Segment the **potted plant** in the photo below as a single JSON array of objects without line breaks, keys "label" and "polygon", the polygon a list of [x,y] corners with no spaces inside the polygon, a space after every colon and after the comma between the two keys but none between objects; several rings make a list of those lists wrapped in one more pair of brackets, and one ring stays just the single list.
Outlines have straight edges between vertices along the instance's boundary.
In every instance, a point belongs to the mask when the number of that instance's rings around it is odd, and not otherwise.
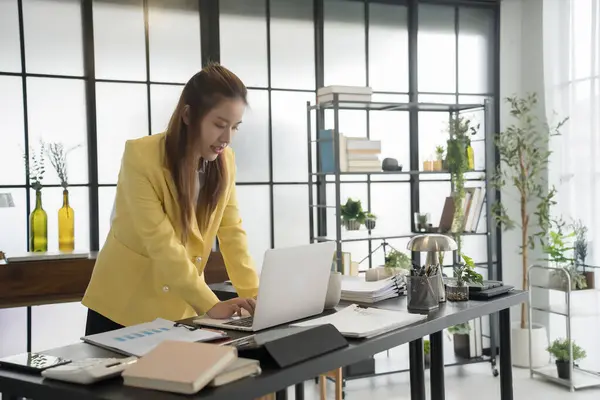
[{"label": "potted plant", "polygon": [[456,325],[452,326],[447,329],[447,333],[452,336],[453,342],[454,352],[456,356],[466,359],[471,359],[470,348],[470,333],[471,327],[469,323],[463,323]]},{"label": "potted plant", "polygon": [[439,145],[437,146],[436,147],[436,160],[434,161],[433,168],[434,171],[442,171],[443,169],[444,152],[445,150],[443,146]]},{"label": "potted plant", "polygon": [[347,230],[352,231],[359,230],[361,225],[365,220],[365,214],[362,208],[361,200],[353,200],[352,198],[348,198],[346,203],[343,205],[341,207],[342,220],[344,225]]},{"label": "potted plant", "polygon": [[586,270],[586,264],[585,264],[588,253],[588,248],[587,233],[588,229],[581,220],[574,221],[571,226],[575,234],[574,251],[575,265],[576,263],[577,270],[582,272],[586,280],[586,287],[590,289],[595,289],[595,275],[593,270]]},{"label": "potted plant", "polygon": [[426,369],[430,368],[431,359],[430,352],[430,341],[428,340],[423,340],[424,363],[424,366]]},{"label": "potted plant", "polygon": [[469,283],[476,283],[481,284],[483,280],[482,275],[476,272],[474,263],[472,259],[464,254],[460,254],[464,262],[454,265],[453,269],[454,273],[454,282],[448,282],[446,286],[446,297],[448,301],[467,301],[469,298]]},{"label": "potted plant", "polygon": [[406,254],[402,252],[398,251],[394,249],[385,255],[385,263],[384,265],[387,271],[392,275],[396,273],[398,269],[409,270],[412,268],[412,259]]},{"label": "potted plant", "polygon": [[365,226],[368,230],[372,230],[375,229],[377,216],[371,213],[372,212],[367,212],[365,215]]},{"label": "potted plant", "polygon": [[[552,222],[556,229],[549,232],[549,237],[546,243],[543,244],[543,252],[548,256],[544,260],[550,262],[554,267],[564,269],[569,274],[571,285],[571,290],[580,290],[588,288],[584,275],[580,273],[575,265],[576,261],[571,255],[575,248],[569,244],[569,239],[575,236],[575,231],[564,235],[563,230],[566,223],[559,219]],[[549,287],[557,290],[568,291],[568,281],[564,272],[559,270],[551,273],[549,277]]]},{"label": "potted plant", "polygon": [[461,251],[461,235],[463,231],[464,223],[464,215],[463,202],[465,197],[464,182],[465,181],[464,174],[469,170],[469,161],[467,153],[467,149],[470,142],[469,136],[477,134],[480,124],[473,126],[470,120],[459,115],[451,118],[449,125],[449,133],[450,137],[447,142],[446,155],[447,168],[451,175],[451,181],[454,188],[454,201],[455,207],[454,218],[451,231],[454,233],[454,238],[457,243],[459,255]]},{"label": "potted plant", "polygon": [[[570,380],[571,376],[570,371],[571,371],[570,366],[571,360],[574,364],[577,361],[586,357],[586,352],[574,342],[567,339],[555,339],[552,343],[547,349],[547,350],[555,359],[557,370],[558,378]],[[570,355],[570,348],[572,345],[572,361]]]},{"label": "potted plant", "polygon": [[[527,291],[528,252],[536,247],[537,243],[543,243],[550,229],[550,207],[554,204],[555,188],[549,188],[546,181],[548,161],[551,153],[548,149],[551,137],[557,135],[565,120],[552,127],[540,121],[537,115],[546,113],[538,108],[536,94],[530,94],[524,98],[510,97],[506,99],[510,107],[510,115],[515,121],[495,138],[496,148],[501,164],[492,178],[493,184],[498,191],[508,186],[517,191],[519,207],[519,217],[517,221],[510,217],[503,203],[497,202],[492,205],[492,214],[495,222],[505,230],[510,230],[516,227],[520,229],[520,239],[519,252],[521,259],[522,289]],[[526,324],[527,318],[525,302],[521,306],[521,325],[512,328],[512,354],[513,366],[529,367],[529,331]],[[531,352],[533,361],[531,367],[540,367],[547,364],[547,357],[544,350],[548,343],[546,327],[535,324],[532,328]]]}]

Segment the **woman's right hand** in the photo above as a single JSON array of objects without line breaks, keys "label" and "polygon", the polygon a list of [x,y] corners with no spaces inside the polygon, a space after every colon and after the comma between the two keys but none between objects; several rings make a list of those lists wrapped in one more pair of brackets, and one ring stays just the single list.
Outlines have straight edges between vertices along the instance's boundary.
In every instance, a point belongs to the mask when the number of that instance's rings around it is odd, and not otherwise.
[{"label": "woman's right hand", "polygon": [[206,313],[208,317],[215,319],[226,319],[231,317],[236,314],[241,317],[242,311],[245,310],[251,315],[253,315],[256,303],[254,299],[250,298],[234,298],[229,300],[219,302],[208,311]]}]

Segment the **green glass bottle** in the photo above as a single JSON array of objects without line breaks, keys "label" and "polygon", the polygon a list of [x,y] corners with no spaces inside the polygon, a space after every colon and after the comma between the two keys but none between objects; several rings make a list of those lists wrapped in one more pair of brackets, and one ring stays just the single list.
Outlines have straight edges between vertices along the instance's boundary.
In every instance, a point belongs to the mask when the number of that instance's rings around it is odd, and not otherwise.
[{"label": "green glass bottle", "polygon": [[65,189],[63,192],[63,205],[58,212],[58,223],[59,251],[64,252],[72,252],[74,249],[74,224],[75,220],[74,211],[69,204],[69,192]]},{"label": "green glass bottle", "polygon": [[30,251],[35,252],[46,252],[48,248],[47,227],[47,220],[48,222],[47,214],[42,207],[42,197],[41,190],[36,190],[36,208],[31,212],[30,219]]}]

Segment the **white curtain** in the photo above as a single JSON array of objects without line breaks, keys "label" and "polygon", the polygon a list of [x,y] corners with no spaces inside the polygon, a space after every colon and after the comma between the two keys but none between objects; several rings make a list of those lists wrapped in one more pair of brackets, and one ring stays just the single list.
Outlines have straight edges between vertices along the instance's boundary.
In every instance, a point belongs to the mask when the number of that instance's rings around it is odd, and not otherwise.
[{"label": "white curtain", "polygon": [[543,8],[544,39],[543,43],[544,61],[545,103],[547,116],[549,123],[556,122],[565,117],[569,117],[568,122],[561,131],[562,135],[553,139],[550,146],[553,153],[551,157],[549,177],[550,181],[558,190],[558,204],[552,214],[562,215],[565,220],[581,219],[588,228],[588,256],[586,263],[592,265],[600,265],[600,49],[600,0],[544,0]]}]

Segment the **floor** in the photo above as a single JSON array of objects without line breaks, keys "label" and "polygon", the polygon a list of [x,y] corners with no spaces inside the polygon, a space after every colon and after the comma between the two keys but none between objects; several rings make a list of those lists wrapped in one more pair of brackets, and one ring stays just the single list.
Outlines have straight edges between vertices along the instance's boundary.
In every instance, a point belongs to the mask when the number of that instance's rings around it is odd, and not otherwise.
[{"label": "floor", "polygon": [[[446,368],[446,400],[480,400],[484,398],[492,400],[500,399],[499,378],[493,378],[488,364],[474,364],[465,366],[450,367]],[[409,373],[402,373],[375,378],[355,380],[348,382],[346,388],[346,400],[410,400]],[[566,388],[536,378],[530,379],[528,370],[513,368],[514,400],[531,399],[558,400],[570,399],[583,400],[597,400],[600,396],[600,388],[585,389],[572,393]],[[308,381],[305,385],[305,400],[319,400],[318,386]],[[334,383],[328,383],[328,399],[334,399]],[[293,389],[289,391],[288,399],[294,399]],[[427,371],[426,376],[426,382],[429,383],[429,375]],[[427,387],[427,395],[429,399],[429,387]]]}]

